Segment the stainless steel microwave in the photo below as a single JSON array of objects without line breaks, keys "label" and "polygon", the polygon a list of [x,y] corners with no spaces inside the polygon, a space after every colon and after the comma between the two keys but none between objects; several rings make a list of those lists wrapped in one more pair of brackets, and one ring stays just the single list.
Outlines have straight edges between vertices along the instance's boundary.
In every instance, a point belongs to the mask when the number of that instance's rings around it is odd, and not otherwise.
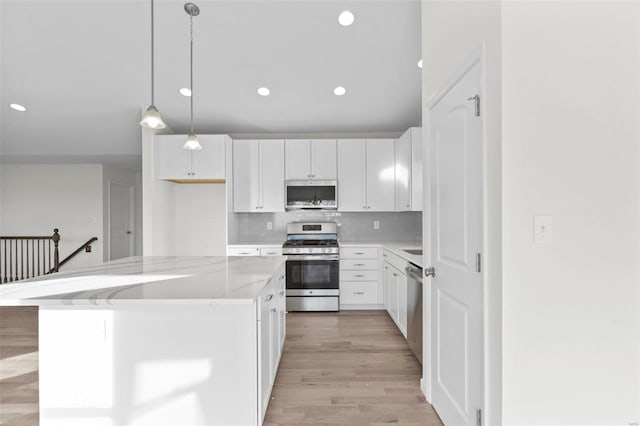
[{"label": "stainless steel microwave", "polygon": [[285,182],[285,210],[314,209],[337,209],[337,181],[333,180],[289,180]]}]

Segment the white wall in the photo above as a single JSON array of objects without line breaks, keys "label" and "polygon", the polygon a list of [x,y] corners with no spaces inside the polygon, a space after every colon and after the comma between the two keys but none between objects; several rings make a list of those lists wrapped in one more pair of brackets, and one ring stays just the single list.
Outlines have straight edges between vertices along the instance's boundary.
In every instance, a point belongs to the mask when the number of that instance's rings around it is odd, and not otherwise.
[{"label": "white wall", "polygon": [[175,246],[174,251],[175,255],[193,255],[226,256],[226,184],[174,184],[174,209],[175,231]]},{"label": "white wall", "polygon": [[142,225],[143,255],[150,256],[171,255],[174,239],[174,206],[172,183],[154,179],[154,131],[142,127],[142,214],[143,218]]},{"label": "white wall", "polygon": [[92,237],[98,237],[98,242],[92,245],[92,253],[82,252],[62,268],[64,269],[96,264],[103,261],[103,171],[101,165],[25,165],[3,164],[0,167],[0,235],[51,235],[54,228],[59,228],[61,237],[59,248],[61,260]]},{"label": "white wall", "polygon": [[[485,54],[485,90],[482,101],[486,126],[485,167],[486,203],[484,207],[484,281],[487,308],[485,312],[485,328],[488,344],[485,350],[485,403],[484,422],[488,425],[499,425],[501,410],[501,240],[501,173],[500,169],[501,153],[501,4],[497,1],[422,1],[423,102],[423,124],[428,122],[426,114],[426,103],[446,82],[472,52],[484,44]],[[423,230],[425,246],[425,264],[429,263],[428,243],[429,237],[428,196],[424,196]],[[423,150],[425,168],[424,189],[428,189],[428,150],[426,145]],[[429,378],[428,362],[423,365],[424,378]],[[428,128],[423,127],[423,143],[429,133]],[[429,330],[426,323],[424,329]]]},{"label": "white wall", "polygon": [[[637,2],[553,2],[505,2],[503,6],[503,208],[504,264],[503,291],[503,420],[505,425],[630,425],[640,421],[638,326],[639,298],[638,287],[639,151],[639,6]],[[553,215],[553,244],[533,244],[533,215]]]}]

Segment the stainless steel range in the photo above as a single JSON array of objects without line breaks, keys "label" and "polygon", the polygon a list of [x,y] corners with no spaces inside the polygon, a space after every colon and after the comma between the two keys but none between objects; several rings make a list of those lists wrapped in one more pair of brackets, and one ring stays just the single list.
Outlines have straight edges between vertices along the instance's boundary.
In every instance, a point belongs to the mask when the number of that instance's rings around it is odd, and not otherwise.
[{"label": "stainless steel range", "polygon": [[290,223],[287,227],[287,240],[283,245],[283,255],[287,256],[286,267],[286,305],[288,311],[339,311],[339,250],[337,238],[337,224],[333,222],[319,222],[317,223]]}]

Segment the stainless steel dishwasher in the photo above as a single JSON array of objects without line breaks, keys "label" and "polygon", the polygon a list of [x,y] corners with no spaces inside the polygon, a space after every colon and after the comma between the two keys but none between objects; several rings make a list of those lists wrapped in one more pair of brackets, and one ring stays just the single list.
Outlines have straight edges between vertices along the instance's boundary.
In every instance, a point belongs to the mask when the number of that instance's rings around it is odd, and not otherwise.
[{"label": "stainless steel dishwasher", "polygon": [[421,365],[423,361],[423,340],[422,336],[423,324],[422,286],[423,280],[422,276],[423,272],[422,268],[412,263],[408,263],[405,269],[407,274],[407,339],[409,347]]}]

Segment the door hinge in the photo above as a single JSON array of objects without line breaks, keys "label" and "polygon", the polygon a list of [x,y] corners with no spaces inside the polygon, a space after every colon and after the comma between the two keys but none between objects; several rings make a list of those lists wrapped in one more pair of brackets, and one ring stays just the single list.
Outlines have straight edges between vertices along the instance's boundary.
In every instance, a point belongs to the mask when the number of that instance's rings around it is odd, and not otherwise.
[{"label": "door hinge", "polygon": [[480,409],[479,408],[476,412],[476,426],[482,426],[482,410]]},{"label": "door hinge", "polygon": [[474,100],[475,106],[475,116],[480,116],[480,98],[477,94],[472,97],[468,98],[468,100]]},{"label": "door hinge", "polygon": [[481,272],[482,270],[482,264],[481,253],[476,253],[476,272]]}]

